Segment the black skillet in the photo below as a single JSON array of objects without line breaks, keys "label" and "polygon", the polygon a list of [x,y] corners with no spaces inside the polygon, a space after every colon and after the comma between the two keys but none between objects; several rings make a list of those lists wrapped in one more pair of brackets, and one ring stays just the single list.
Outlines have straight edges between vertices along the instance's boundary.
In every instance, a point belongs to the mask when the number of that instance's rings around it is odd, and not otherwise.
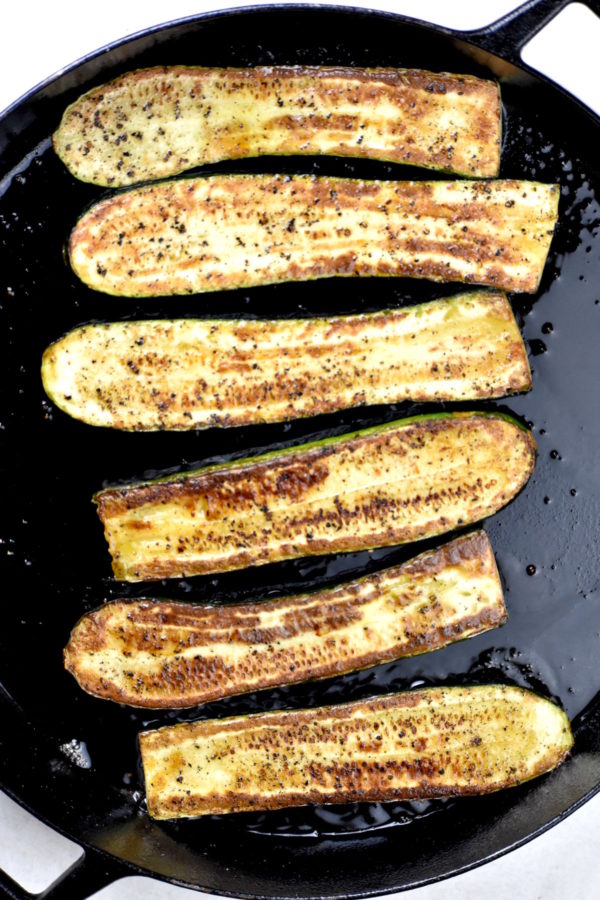
[{"label": "black skillet", "polygon": [[[502,175],[561,182],[560,221],[539,294],[512,297],[532,357],[534,391],[501,404],[529,423],[539,444],[539,465],[524,493],[487,524],[504,580],[510,621],[503,629],[424,657],[380,667],[339,679],[238,698],[182,714],[181,718],[334,702],[427,683],[503,681],[526,685],[558,700],[573,718],[576,740],[573,756],[555,773],[522,787],[488,797],[419,804],[365,805],[222,817],[159,825],[146,816],[135,742],[139,729],[173,720],[172,713],[139,713],[86,696],[62,669],[61,649],[80,614],[113,596],[166,595],[219,602],[303,590],[402,560],[428,545],[262,567],[244,572],[148,587],[115,585],[90,496],[103,484],[345,430],[415,412],[411,404],[350,412],[292,424],[190,434],[118,434],[73,422],[46,402],[39,379],[39,356],[48,342],[82,321],[144,315],[291,315],[362,310],[412,302],[458,290],[404,279],[335,280],[182,299],[120,300],[93,294],[76,281],[63,260],[63,243],[76,216],[103,192],[75,181],[53,155],[48,139],[65,105],[83,90],[130,68],[164,62],[213,65],[294,64],[400,65],[490,75],[501,61],[518,63],[520,46],[565,4],[535,0],[493,26],[464,36],[388,14],[343,8],[266,6],[203,16],[152,30],[95,54],[22,99],[0,122],[0,256],[0,429],[3,496],[0,512],[0,564],[4,594],[0,642],[1,712],[0,786],[29,810],[85,846],[85,859],[45,896],[84,897],[120,875],[146,874],[220,894],[253,897],[355,897],[401,890],[453,875],[514,848],[559,821],[600,788],[599,559],[596,534],[600,508],[600,400],[600,219],[599,122],[558,88],[527,71],[502,64],[506,128]],[[366,177],[420,178],[423,172],[361,161],[290,159],[248,161],[212,167],[217,170],[343,173]],[[7,896],[24,897],[24,891],[0,873]],[[474,46],[498,55],[473,55]]]}]

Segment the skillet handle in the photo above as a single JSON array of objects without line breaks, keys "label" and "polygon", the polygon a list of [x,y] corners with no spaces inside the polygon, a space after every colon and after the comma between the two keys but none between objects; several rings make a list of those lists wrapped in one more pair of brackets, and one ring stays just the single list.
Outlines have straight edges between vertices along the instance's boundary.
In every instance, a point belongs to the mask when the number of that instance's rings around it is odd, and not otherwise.
[{"label": "skillet handle", "polygon": [[[501,18],[481,29],[464,32],[464,36],[485,50],[502,57],[506,61],[522,66],[521,49],[559,13],[573,0],[529,0]],[[584,4],[600,17],[600,0],[583,0]]]},{"label": "skillet handle", "polygon": [[134,874],[131,869],[117,859],[100,851],[87,848],[85,852],[72,866],[47,888],[40,893],[32,894],[24,889],[0,868],[0,896],[5,896],[11,900],[81,900],[88,897],[117,880]]}]

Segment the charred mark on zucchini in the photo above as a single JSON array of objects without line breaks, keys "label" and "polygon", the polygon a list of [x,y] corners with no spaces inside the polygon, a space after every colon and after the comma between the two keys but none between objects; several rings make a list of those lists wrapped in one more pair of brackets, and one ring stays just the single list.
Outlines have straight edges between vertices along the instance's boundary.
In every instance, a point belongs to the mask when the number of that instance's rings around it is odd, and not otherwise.
[{"label": "charred mark on zucchini", "polygon": [[165,600],[116,600],[83,617],[73,630],[65,652],[65,665],[83,689],[97,696],[138,707],[169,708],[192,706],[235,694],[340,674],[402,657],[425,653],[501,625],[506,617],[499,578],[489,540],[482,530],[459,538],[435,550],[426,552],[398,567],[384,570],[347,584],[305,595],[224,606],[196,605]]},{"label": "charred mark on zucchini", "polygon": [[416,417],[347,435],[152,482],[101,491],[94,497],[112,556],[115,577],[129,581],[151,580],[228,570],[301,556],[350,551],[407,542],[440,534],[489,516],[510,501],[528,480],[535,463],[535,443],[530,433],[511,419],[497,414],[457,413]]},{"label": "charred mark on zucchini", "polygon": [[238,69],[217,69],[175,66],[133,71],[84,94],[67,108],[53,137],[54,149],[71,172],[81,180],[108,186],[122,186],[174,175],[198,165],[224,160],[267,155],[328,155],[377,159],[478,177],[497,176],[500,158],[501,110],[498,85],[472,76],[402,69],[298,66]]},{"label": "charred mark on zucchini", "polygon": [[574,742],[567,716],[557,705],[524,689],[502,685],[424,689],[341,705],[305,710],[286,710],[232,718],[179,724],[139,735],[149,814],[159,819],[317,804],[416,799],[483,794],[514,786],[553,769],[565,759]]},{"label": "charred mark on zucchini", "polygon": [[176,430],[280,421],[368,404],[388,403],[411,399],[417,401],[463,400],[496,397],[530,389],[531,379],[525,347],[505,294],[476,291],[406,309],[382,311],[374,314],[276,321],[199,319],[131,321],[81,326],[50,346],[43,356],[42,377],[46,392],[62,410],[88,423],[128,430]]},{"label": "charred mark on zucchini", "polygon": [[[181,179],[125,191],[96,204],[77,223],[70,237],[69,254],[72,267],[80,279],[94,289],[115,295],[143,297],[193,293],[337,276],[403,276],[439,281],[475,283],[512,291],[533,292],[538,287],[556,222],[559,194],[557,186],[523,181],[395,182],[308,176],[251,175],[217,175],[209,177]],[[293,232],[288,229],[291,218],[295,224]]]}]

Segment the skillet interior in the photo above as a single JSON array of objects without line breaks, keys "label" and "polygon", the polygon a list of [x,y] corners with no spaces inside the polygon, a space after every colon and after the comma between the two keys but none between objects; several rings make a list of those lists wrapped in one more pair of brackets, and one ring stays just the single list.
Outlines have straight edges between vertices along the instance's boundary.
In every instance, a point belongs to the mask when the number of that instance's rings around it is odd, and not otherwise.
[{"label": "skillet interior", "polygon": [[[600,503],[600,471],[594,461],[600,437],[597,391],[600,369],[596,335],[599,326],[600,212],[596,155],[599,126],[553,88],[528,77],[504,84],[505,126],[502,175],[562,183],[560,221],[539,294],[511,298],[530,349],[535,388],[529,395],[476,407],[508,409],[531,424],[541,452],[534,477],[516,501],[486,524],[504,580],[510,622],[502,629],[427,656],[328,681],[231,699],[177,715],[177,719],[334,702],[427,683],[506,681],[526,685],[558,700],[576,721],[575,754],[557,773],[504,794],[445,803],[369,805],[226,817],[158,826],[144,814],[135,736],[143,727],[172,721],[173,714],[130,711],[84,695],[62,668],[61,652],[73,624],[83,613],[116,596],[167,596],[223,602],[300,591],[400,562],[431,544],[275,565],[239,573],[143,587],[115,585],[90,496],[102,485],[336,433],[439,407],[405,404],[344,413],[291,424],[185,434],[117,434],[76,424],[46,402],[38,376],[43,347],[68,329],[85,321],[142,316],[218,315],[285,316],[373,310],[455,293],[461,288],[396,279],[342,279],[185,298],[137,301],[98,296],[78,283],[62,259],[63,244],[76,217],[103,190],[75,182],[49,150],[48,139],[65,105],[82,90],[135,66],[163,63],[215,65],[289,64],[402,65],[489,75],[450,37],[391,16],[339,9],[263,8],[190,21],[129,42],[78,67],[20,105],[0,126],[0,179],[16,166],[0,198],[2,365],[0,415],[5,498],[1,510],[0,563],[5,591],[0,669],[4,692],[3,786],[41,816],[82,842],[104,849],[140,869],[220,893],[249,896],[357,896],[415,886],[476,864],[539,832],[595,790],[600,778],[600,732],[596,698],[600,681],[594,661],[600,644],[598,617],[600,564],[594,542]],[[209,171],[279,171],[397,178],[432,177],[416,170],[365,161],[286,158],[220,164]]]}]

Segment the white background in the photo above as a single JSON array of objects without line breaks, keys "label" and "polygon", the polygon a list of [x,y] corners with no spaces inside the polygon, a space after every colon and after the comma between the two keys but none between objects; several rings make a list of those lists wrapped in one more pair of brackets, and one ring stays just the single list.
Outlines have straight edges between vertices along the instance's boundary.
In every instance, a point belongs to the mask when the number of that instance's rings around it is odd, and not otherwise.
[{"label": "white background", "polygon": [[[155,24],[210,10],[244,5],[226,0],[145,0],[141,2],[106,0],[96,4],[59,0],[43,3],[9,0],[0,11],[0,110],[6,108],[30,88],[96,48]],[[596,798],[560,825],[528,845],[484,867],[442,883],[400,895],[407,900],[559,900],[593,900],[600,897],[600,797]],[[524,50],[524,59],[574,92],[600,113],[600,80],[596,63],[600,41],[600,23],[582,4],[574,3]],[[41,891],[78,857],[78,849],[36,822],[11,801],[0,794],[0,865],[31,892]],[[517,5],[513,0],[365,0],[329,1],[333,5],[352,5],[398,12],[456,28],[467,29],[485,25]],[[98,893],[102,900],[128,900],[143,894],[145,899],[190,900],[198,893],[132,877]],[[402,65],[401,47],[397,64]]]}]

